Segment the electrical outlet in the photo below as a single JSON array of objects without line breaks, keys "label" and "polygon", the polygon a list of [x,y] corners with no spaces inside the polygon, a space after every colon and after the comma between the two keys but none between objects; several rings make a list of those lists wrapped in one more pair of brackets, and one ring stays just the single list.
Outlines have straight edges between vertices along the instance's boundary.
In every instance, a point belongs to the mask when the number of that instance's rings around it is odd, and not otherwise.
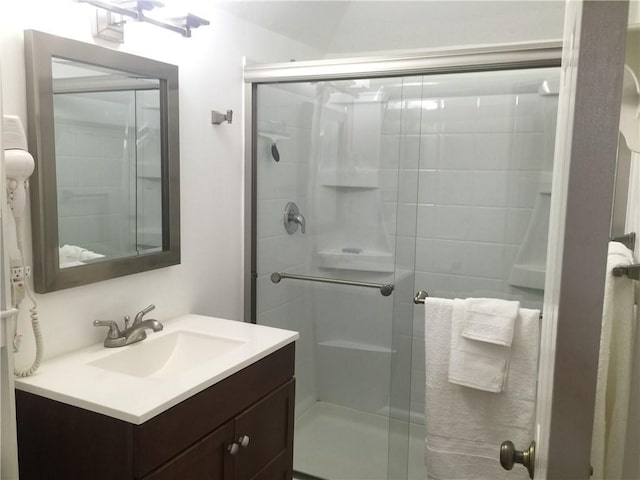
[{"label": "electrical outlet", "polygon": [[11,279],[13,282],[17,282],[23,280],[24,278],[24,268],[22,267],[11,267]]},{"label": "electrical outlet", "polygon": [[24,274],[25,278],[27,278],[31,277],[32,273],[31,267],[29,266],[25,266],[24,269]]}]

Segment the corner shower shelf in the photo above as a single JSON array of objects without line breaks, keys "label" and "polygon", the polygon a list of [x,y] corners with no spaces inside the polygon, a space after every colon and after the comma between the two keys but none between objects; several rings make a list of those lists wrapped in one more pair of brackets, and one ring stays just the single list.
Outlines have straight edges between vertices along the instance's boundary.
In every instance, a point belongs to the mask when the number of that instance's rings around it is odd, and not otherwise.
[{"label": "corner shower shelf", "polygon": [[360,253],[346,252],[342,250],[323,250],[316,253],[319,260],[319,267],[329,269],[352,270],[362,271],[381,272],[386,273],[394,271],[394,255],[388,252],[374,251],[363,251]]},{"label": "corner shower shelf", "polygon": [[318,172],[318,180],[321,185],[329,187],[367,188],[379,188],[379,178],[377,169],[360,169],[345,171],[347,170],[339,170],[323,169]]}]

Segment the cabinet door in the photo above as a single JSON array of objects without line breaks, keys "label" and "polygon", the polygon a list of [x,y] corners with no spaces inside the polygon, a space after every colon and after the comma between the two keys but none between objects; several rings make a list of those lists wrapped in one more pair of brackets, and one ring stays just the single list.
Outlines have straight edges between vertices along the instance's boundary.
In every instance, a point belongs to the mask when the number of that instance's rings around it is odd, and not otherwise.
[{"label": "cabinet door", "polygon": [[296,382],[292,379],[276,390],[259,401],[235,419],[235,441],[241,443],[244,436],[248,437],[249,443],[245,447],[241,447],[235,459],[235,480],[248,480],[262,478],[266,478],[263,473],[268,472],[271,479],[286,479],[292,477],[293,461],[294,388]]},{"label": "cabinet door", "polygon": [[[233,480],[233,458],[226,449],[233,441],[234,436],[233,429],[233,420],[225,424],[161,467],[144,478],[144,480],[175,480],[179,479],[218,480]],[[167,441],[171,441],[170,437]]]}]

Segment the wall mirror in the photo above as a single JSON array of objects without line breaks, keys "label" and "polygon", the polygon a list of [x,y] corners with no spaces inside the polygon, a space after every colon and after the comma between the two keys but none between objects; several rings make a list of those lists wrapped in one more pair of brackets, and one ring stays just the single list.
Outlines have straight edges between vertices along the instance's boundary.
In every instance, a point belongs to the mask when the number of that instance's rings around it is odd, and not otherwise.
[{"label": "wall mirror", "polygon": [[29,30],[25,34],[29,148],[37,163],[30,183],[33,240],[34,288],[39,294],[180,263],[178,83],[178,67],[171,65],[97,46]]}]

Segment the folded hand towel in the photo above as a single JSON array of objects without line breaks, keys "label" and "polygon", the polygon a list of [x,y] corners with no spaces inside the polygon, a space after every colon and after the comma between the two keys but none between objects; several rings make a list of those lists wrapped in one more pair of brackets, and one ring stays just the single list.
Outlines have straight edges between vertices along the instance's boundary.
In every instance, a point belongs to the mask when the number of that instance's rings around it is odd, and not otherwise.
[{"label": "folded hand towel", "polygon": [[[428,479],[485,480],[511,480],[519,472],[502,470],[498,459],[499,445],[505,439],[511,439],[518,446],[526,446],[534,436],[535,407],[539,330],[539,310],[520,309],[516,322],[504,394],[498,395],[450,383],[447,377],[450,355],[451,336],[454,301],[430,297],[425,300],[425,347],[426,384],[425,411],[426,442],[425,459]],[[526,472],[523,468],[520,478],[526,478]]]},{"label": "folded hand towel", "polygon": [[453,310],[451,325],[451,347],[448,374],[449,381],[455,384],[496,393],[503,391],[507,368],[510,348],[500,345],[472,340],[468,340],[461,335],[463,328],[465,309],[465,300],[454,299]]},{"label": "folded hand towel", "polygon": [[520,302],[488,298],[469,298],[464,301],[465,306],[464,321],[462,332],[464,338],[510,347],[512,342],[513,337],[514,325],[520,306]]}]

